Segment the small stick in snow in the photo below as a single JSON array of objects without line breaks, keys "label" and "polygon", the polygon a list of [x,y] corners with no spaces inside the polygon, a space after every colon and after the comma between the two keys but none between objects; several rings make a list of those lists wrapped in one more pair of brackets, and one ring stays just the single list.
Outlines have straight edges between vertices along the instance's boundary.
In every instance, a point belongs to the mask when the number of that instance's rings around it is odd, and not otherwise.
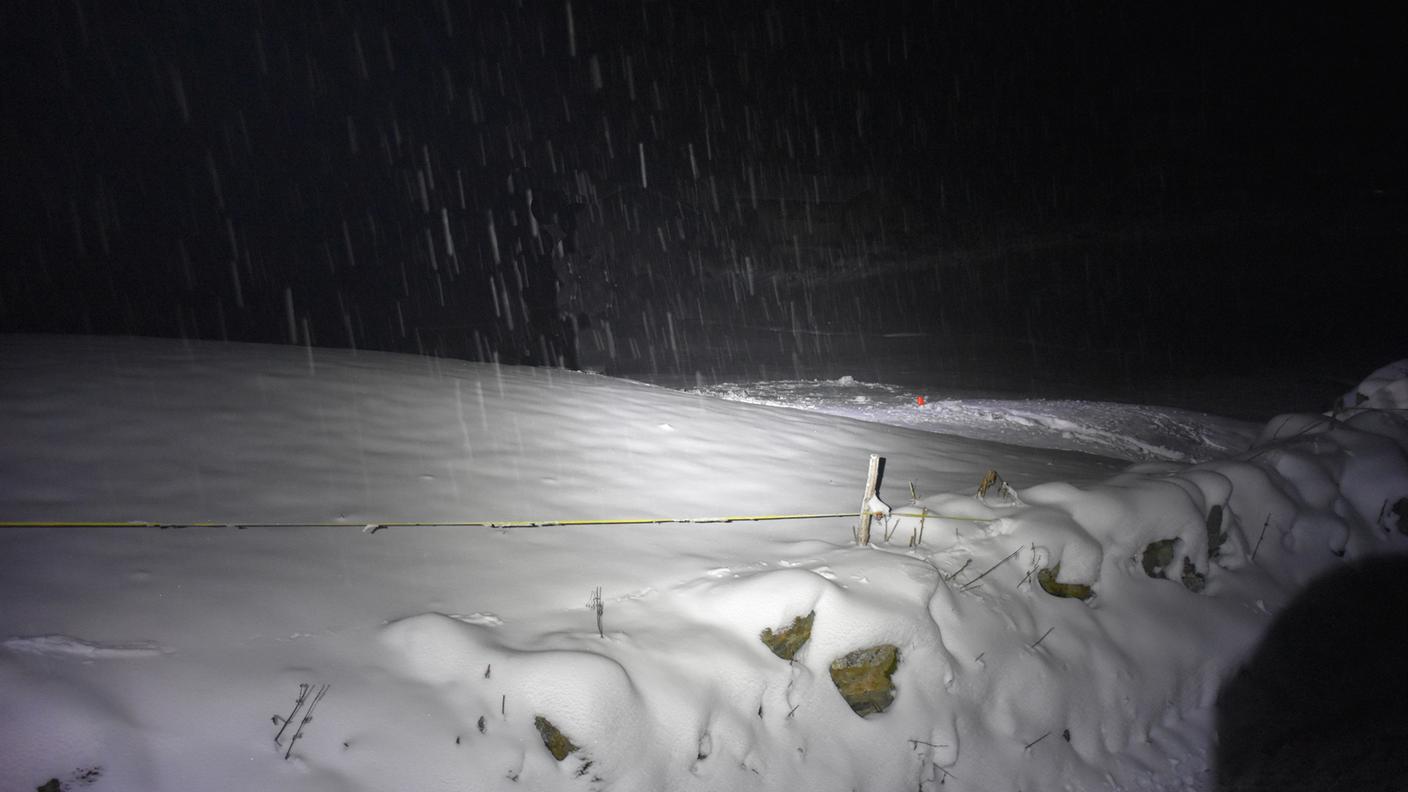
[{"label": "small stick in snow", "polygon": [[1034,552],[1032,565],[1022,580],[1018,585],[1020,586],[1025,584],[1031,579],[1033,574],[1037,572],[1038,566],[1037,559]]},{"label": "small stick in snow", "polygon": [[1029,749],[1049,736],[1051,732],[1048,731],[1040,737],[1024,746],[1024,750]]},{"label": "small stick in snow", "polygon": [[302,736],[305,726],[313,720],[313,713],[315,708],[330,687],[330,684],[323,684],[314,696],[307,709],[297,729],[291,738],[284,759],[289,759],[292,751],[297,742]]},{"label": "small stick in snow", "polygon": [[797,710],[800,706],[800,704],[793,706],[786,717],[787,719],[791,719]]},{"label": "small stick in snow", "polygon": [[602,620],[604,609],[604,604],[601,595],[602,591],[601,587],[597,587],[594,591],[591,598],[587,604],[587,607],[595,610],[598,630],[600,638],[604,638],[604,634]]},{"label": "small stick in snow", "polygon": [[1008,560],[1014,557],[1019,553],[1021,548],[1018,548],[995,564],[987,570],[962,587],[959,592],[965,591],[978,583],[981,579],[989,574]]},{"label": "small stick in snow", "polygon": [[1048,629],[1035,643],[1031,644],[1029,648],[1035,649],[1053,630],[1054,632],[1054,626]]},{"label": "small stick in snow", "polygon": [[300,690],[293,709],[287,717],[283,719],[283,726],[276,735],[274,741],[276,745],[281,745],[281,739],[284,732],[287,728],[289,724],[301,708],[307,699],[307,695],[311,686],[306,683],[299,683]]},{"label": "small stick in snow", "polygon": [[484,678],[486,679],[490,678],[492,665],[486,665],[486,670],[484,674]]},{"label": "small stick in snow", "polygon": [[964,571],[971,563],[972,559],[970,556],[960,568],[946,578],[947,581],[951,581]]},{"label": "small stick in snow", "polygon": [[1257,542],[1251,554],[1251,560],[1254,561],[1257,552],[1264,537],[1272,515],[1268,514]]},{"label": "small stick in snow", "polygon": [[911,738],[908,741],[912,743],[913,748],[917,749],[918,745],[923,745],[935,748],[941,748],[948,747],[947,744],[936,744],[921,740]]}]

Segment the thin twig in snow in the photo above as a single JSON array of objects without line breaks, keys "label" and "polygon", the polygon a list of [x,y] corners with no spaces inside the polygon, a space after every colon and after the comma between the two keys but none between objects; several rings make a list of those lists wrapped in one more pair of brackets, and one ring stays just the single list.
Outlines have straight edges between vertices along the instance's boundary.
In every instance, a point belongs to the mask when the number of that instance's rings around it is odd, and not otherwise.
[{"label": "thin twig in snow", "polygon": [[1251,560],[1254,561],[1257,552],[1264,537],[1272,515],[1268,514],[1256,544],[1251,555]]},{"label": "thin twig in snow", "polygon": [[1055,629],[1054,626],[1046,631],[1036,642],[1030,645],[1030,648],[1034,649]]},{"label": "thin twig in snow", "polygon": [[1020,547],[1002,559],[987,570],[971,581],[960,588],[960,592],[965,591],[975,585],[984,577],[989,574],[1008,560],[1014,557],[1019,553],[1021,548]]},{"label": "thin twig in snow", "polygon": [[283,719],[283,725],[274,739],[275,745],[281,745],[281,740],[282,736],[292,720],[306,701],[311,685],[306,683],[299,683],[300,690],[293,709],[287,717]]},{"label": "thin twig in snow", "polygon": [[946,581],[952,581],[956,576],[960,574],[971,564],[972,559],[971,557],[964,562],[964,563],[960,568],[945,578]]},{"label": "thin twig in snow", "polygon": [[1020,586],[1026,584],[1037,570],[1037,565],[1034,557],[1032,566],[1018,585]]},{"label": "thin twig in snow", "polygon": [[304,729],[313,719],[313,711],[330,688],[330,684],[322,684],[307,707],[297,729],[290,739],[284,758],[288,760],[294,747],[303,734]]},{"label": "thin twig in snow", "polygon": [[597,587],[594,591],[591,598],[588,603],[587,607],[595,610],[597,625],[600,638],[604,638],[604,634],[602,620],[604,609],[604,603],[602,599],[602,591],[601,587]]}]

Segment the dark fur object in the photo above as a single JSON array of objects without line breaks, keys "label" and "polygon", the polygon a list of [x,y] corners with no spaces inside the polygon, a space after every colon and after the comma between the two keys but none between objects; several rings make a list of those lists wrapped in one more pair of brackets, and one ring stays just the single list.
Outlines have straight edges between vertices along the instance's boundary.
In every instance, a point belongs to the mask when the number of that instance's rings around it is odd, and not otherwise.
[{"label": "dark fur object", "polygon": [[1216,769],[1220,792],[1249,792],[1253,790],[1408,790],[1408,557],[1398,556],[1348,564],[1314,581],[1279,614],[1247,665],[1223,685],[1217,704],[1218,747]]}]

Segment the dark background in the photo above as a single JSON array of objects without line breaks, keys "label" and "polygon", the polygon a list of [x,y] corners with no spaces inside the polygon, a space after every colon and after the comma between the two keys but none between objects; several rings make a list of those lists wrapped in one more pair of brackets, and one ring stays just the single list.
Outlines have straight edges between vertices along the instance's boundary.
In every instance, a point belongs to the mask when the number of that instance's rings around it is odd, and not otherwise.
[{"label": "dark background", "polygon": [[[539,249],[525,210],[526,189],[563,212],[578,202],[576,250],[555,257],[562,309],[578,324],[582,364],[611,373],[682,382],[748,377],[839,376],[971,387],[1024,381],[1032,395],[1153,398],[1233,411],[1321,408],[1366,372],[1405,353],[1403,256],[1408,235],[1408,104],[1403,101],[1405,6],[1296,8],[1237,3],[980,3],[417,0],[413,3],[65,0],[3,5],[0,331],[114,333],[294,343],[515,361],[513,312]],[[1266,383],[1255,406],[1232,393],[1252,381]]]}]

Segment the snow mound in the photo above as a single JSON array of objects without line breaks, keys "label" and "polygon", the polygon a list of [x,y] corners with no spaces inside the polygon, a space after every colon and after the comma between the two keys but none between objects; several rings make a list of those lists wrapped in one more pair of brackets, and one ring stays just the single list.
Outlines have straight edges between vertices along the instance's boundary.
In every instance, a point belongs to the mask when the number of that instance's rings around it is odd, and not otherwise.
[{"label": "snow mound", "polygon": [[28,667],[6,651],[0,651],[0,707],[6,724],[0,728],[0,790],[31,790],[53,778],[62,780],[64,789],[80,788],[84,785],[70,783],[77,777],[99,779],[102,783],[96,789],[153,789],[153,747],[150,734],[157,725],[137,716],[100,684],[75,684],[61,660],[44,670]]},{"label": "snow mound", "polygon": [[1355,408],[1372,409],[1408,409],[1408,359],[1393,362],[1382,367],[1374,372],[1353,389],[1338,399],[1337,410],[1342,411]]},{"label": "snow mound", "polygon": [[[890,766],[855,761],[855,751],[871,746],[893,754],[893,745],[883,745],[919,727],[926,743],[935,735],[929,718],[944,691],[929,675],[952,680],[951,660],[927,611],[939,581],[937,571],[920,561],[897,559],[908,572],[885,584],[852,591],[813,570],[801,568],[746,569],[722,579],[707,573],[663,593],[607,608],[605,638],[590,629],[556,632],[526,641],[505,640],[502,633],[427,614],[398,620],[381,631],[400,675],[437,687],[468,733],[485,717],[488,731],[505,730],[531,745],[535,718],[546,717],[583,750],[561,770],[540,764],[535,773],[568,775],[588,760],[593,773],[622,788],[719,789],[775,789],[785,779],[830,779],[839,789],[861,784],[896,789],[913,780],[923,761],[917,756]],[[883,642],[898,644],[902,661],[896,683],[903,691],[894,708],[872,723],[853,714],[828,676],[831,661],[854,650]],[[760,633],[815,610],[812,637],[792,663],[778,658],[761,642]],[[958,753],[951,734],[942,753],[951,761]]]}]

